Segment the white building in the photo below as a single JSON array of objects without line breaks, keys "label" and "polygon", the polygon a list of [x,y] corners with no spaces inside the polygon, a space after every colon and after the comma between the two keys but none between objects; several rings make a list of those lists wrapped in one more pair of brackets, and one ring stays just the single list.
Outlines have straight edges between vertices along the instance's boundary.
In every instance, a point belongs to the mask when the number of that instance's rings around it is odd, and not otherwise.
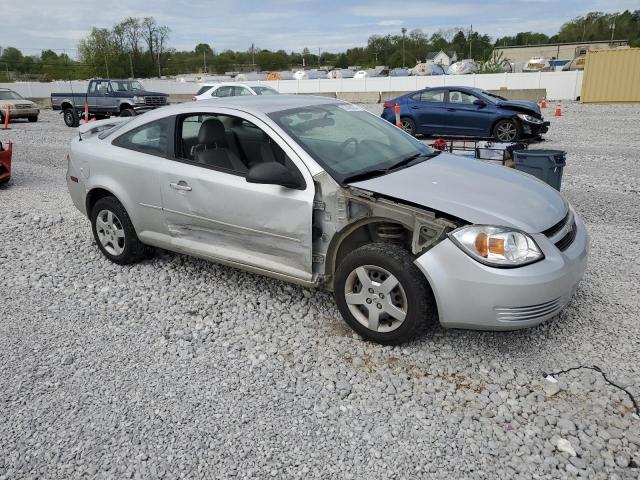
[{"label": "white building", "polygon": [[437,64],[445,66],[448,66],[454,63],[458,60],[457,53],[452,50],[446,52],[441,50],[437,52],[431,52],[427,53],[426,58],[426,64]]}]

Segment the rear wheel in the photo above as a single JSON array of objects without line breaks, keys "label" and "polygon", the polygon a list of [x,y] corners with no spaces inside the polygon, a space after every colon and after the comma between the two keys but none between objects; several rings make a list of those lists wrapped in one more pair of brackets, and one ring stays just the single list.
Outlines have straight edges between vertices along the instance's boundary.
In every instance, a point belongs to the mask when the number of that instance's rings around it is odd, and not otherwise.
[{"label": "rear wheel", "polygon": [[66,125],[69,127],[78,127],[79,125],[79,118],[77,113],[75,109],[73,108],[66,108],[63,113],[63,117]]},{"label": "rear wheel", "polygon": [[28,117],[28,121],[31,122],[37,122],[38,120],[38,116],[30,116],[32,117]]},{"label": "rear wheel", "polygon": [[125,109],[123,109],[120,114],[121,117],[131,117],[136,115],[136,113],[133,109],[127,108]]},{"label": "rear wheel", "polygon": [[516,141],[520,138],[521,134],[519,124],[515,120],[509,119],[505,119],[497,122],[494,128],[493,135],[496,141],[507,143],[511,142]]},{"label": "rear wheel", "polygon": [[401,128],[406,132],[413,136],[417,135],[416,134],[416,129],[415,122],[410,118],[406,117],[402,117],[401,120]]},{"label": "rear wheel", "polygon": [[382,243],[374,243],[359,248],[350,253],[342,260],[337,269],[334,287],[334,295],[339,309],[346,322],[358,333],[365,338],[383,344],[391,345],[402,343],[414,337],[420,327],[426,323],[433,321],[435,314],[433,296],[424,276],[414,263],[411,255],[404,249],[398,245]]},{"label": "rear wheel", "polygon": [[126,211],[122,205],[115,197],[110,196],[101,198],[96,202],[91,211],[91,221],[93,234],[100,250],[112,262],[123,265],[132,263],[143,259],[149,250],[138,238],[134,228]]}]

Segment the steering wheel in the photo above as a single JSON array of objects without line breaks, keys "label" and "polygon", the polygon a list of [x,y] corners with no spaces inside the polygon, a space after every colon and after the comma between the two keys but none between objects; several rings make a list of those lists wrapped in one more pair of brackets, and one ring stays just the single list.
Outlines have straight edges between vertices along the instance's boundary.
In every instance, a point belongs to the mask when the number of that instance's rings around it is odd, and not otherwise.
[{"label": "steering wheel", "polygon": [[348,145],[351,143],[355,143],[355,152],[357,153],[359,145],[359,143],[357,139],[353,137],[350,137],[343,141],[339,148],[341,154],[342,153],[343,153]]}]

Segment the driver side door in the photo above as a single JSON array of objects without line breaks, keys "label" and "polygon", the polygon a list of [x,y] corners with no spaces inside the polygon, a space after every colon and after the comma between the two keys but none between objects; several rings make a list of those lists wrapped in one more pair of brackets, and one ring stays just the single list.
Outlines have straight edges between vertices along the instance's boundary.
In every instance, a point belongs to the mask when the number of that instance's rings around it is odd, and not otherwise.
[{"label": "driver side door", "polygon": [[[175,250],[243,267],[258,272],[275,273],[294,281],[310,282],[312,278],[312,212],[314,193],[314,183],[306,167],[292,149],[264,123],[224,113],[224,108],[216,112],[189,113],[175,117],[176,143],[173,156],[161,173],[161,191],[165,221]],[[234,166],[240,161],[248,168],[250,164],[279,160],[304,178],[304,189],[292,189],[277,185],[248,183],[246,179],[247,170],[239,171],[230,166],[225,167],[199,162],[197,153],[198,149],[223,149],[226,157],[234,156]],[[224,138],[219,137],[209,145],[199,145],[198,135],[203,123],[212,120],[221,122],[224,127]],[[261,131],[264,143],[261,147],[241,145],[247,129]],[[271,156],[267,151],[279,153]]]}]

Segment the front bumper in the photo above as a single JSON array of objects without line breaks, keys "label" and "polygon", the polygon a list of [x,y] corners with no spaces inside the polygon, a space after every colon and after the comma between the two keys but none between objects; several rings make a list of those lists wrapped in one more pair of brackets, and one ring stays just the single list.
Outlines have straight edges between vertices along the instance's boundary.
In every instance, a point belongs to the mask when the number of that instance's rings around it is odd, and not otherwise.
[{"label": "front bumper", "polygon": [[6,149],[0,150],[0,183],[7,182],[11,177],[11,171],[12,149],[13,146],[10,142],[6,147]]},{"label": "front bumper", "polygon": [[521,122],[523,134],[528,137],[536,137],[548,132],[549,127],[551,122],[545,121],[540,123]]},{"label": "front bumper", "polygon": [[534,326],[557,315],[570,300],[586,268],[589,243],[588,233],[581,219],[576,215],[576,236],[572,244],[562,252],[543,234],[531,234],[545,256],[544,260],[522,267],[505,269],[486,266],[474,260],[457,247],[451,240],[447,239],[416,259],[415,263],[428,279],[436,300],[440,322],[444,327],[493,330],[511,330]]},{"label": "front bumper", "polygon": [[[16,109],[12,108],[9,115],[10,119],[24,118],[35,117],[39,115],[40,111],[38,108],[24,108]],[[3,116],[6,115],[6,109],[0,108],[0,112],[1,112]]]}]

